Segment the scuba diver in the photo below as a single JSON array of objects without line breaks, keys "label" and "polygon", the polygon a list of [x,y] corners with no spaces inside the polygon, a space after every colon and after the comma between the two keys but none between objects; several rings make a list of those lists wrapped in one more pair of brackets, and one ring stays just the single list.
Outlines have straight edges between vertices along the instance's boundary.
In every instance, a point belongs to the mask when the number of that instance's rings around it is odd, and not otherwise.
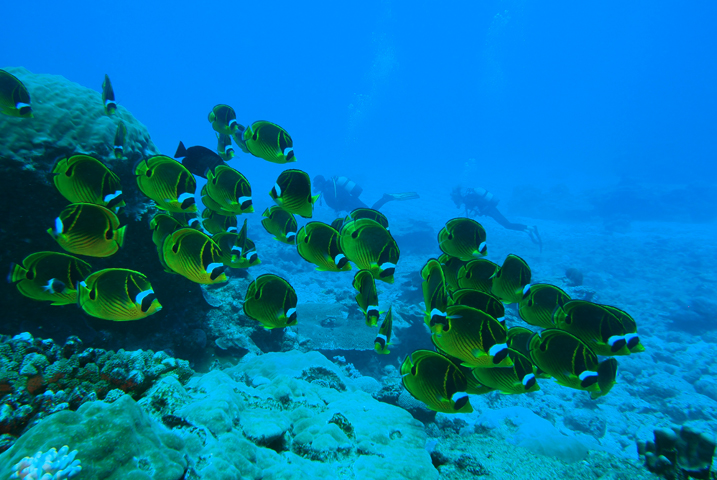
[{"label": "scuba diver", "polygon": [[533,243],[538,244],[542,254],[542,240],[538,232],[537,226],[529,226],[511,222],[496,208],[499,201],[493,194],[482,188],[463,188],[457,186],[452,189],[450,197],[459,209],[463,205],[465,205],[466,216],[490,216],[506,229],[522,231],[526,232]]},{"label": "scuba diver", "polygon": [[383,205],[390,201],[397,200],[401,201],[419,198],[418,194],[414,192],[409,192],[393,194],[386,193],[376,202],[370,207],[363,202],[359,197],[364,189],[351,180],[344,176],[334,176],[327,180],[323,176],[319,175],[313,179],[312,186],[314,191],[321,194],[321,199],[326,201],[326,204],[336,212],[345,211],[350,212],[358,208],[371,208],[378,211]]}]

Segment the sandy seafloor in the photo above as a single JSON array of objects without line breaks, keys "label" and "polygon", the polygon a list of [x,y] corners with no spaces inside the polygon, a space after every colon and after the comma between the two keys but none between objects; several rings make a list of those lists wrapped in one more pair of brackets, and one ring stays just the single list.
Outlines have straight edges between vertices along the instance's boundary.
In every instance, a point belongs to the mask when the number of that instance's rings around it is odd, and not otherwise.
[{"label": "sandy seafloor", "polygon": [[[567,389],[550,380],[540,381],[541,391],[528,395],[503,395],[495,392],[470,398],[475,412],[469,415],[437,415],[435,425],[429,425],[429,433],[440,438],[436,448],[455,452],[470,451],[481,460],[486,472],[475,471],[477,477],[490,474],[489,478],[653,478],[638,462],[635,440],[652,438],[654,428],[688,424],[708,433],[717,431],[717,363],[716,356],[717,330],[712,318],[717,282],[717,225],[634,221],[622,233],[607,231],[601,218],[587,219],[581,223],[538,220],[512,215],[507,205],[499,207],[511,221],[539,226],[544,245],[542,254],[524,233],[506,230],[488,217],[477,218],[488,231],[488,259],[500,264],[509,252],[523,257],[532,268],[532,281],[559,285],[577,298],[587,295],[596,302],[617,306],[634,316],[645,352],[619,358],[618,383],[607,396],[593,401],[586,392]],[[417,273],[429,258],[440,255],[435,236],[447,220],[464,213],[451,204],[446,187],[420,192],[421,200],[390,203],[382,209],[402,250],[393,286],[377,281],[382,311],[393,305],[395,342],[400,355],[379,356],[368,365],[356,365],[362,373],[384,381],[396,376],[405,351],[430,347],[429,332],[421,324],[420,298],[406,296],[406,283],[415,282]],[[291,247],[271,240],[253,215],[248,236],[255,240],[263,264],[251,268],[252,275],[283,272],[297,290],[300,303],[335,303],[338,297],[347,306],[353,302],[352,278],[355,271],[339,273],[316,272],[310,264],[301,260]],[[564,271],[572,266],[584,272],[584,286],[569,289]],[[316,206],[314,219],[329,223],[336,215],[325,206]],[[465,478],[467,470],[441,469],[442,478]],[[508,311],[508,325],[524,325],[513,306]],[[361,197],[370,205],[382,192],[368,190]],[[558,445],[556,452],[539,452],[538,444]],[[434,231],[409,239],[403,236],[415,230],[427,231]],[[258,213],[264,209],[260,195],[255,195]],[[590,451],[586,458],[579,453],[582,448]],[[570,450],[577,447],[577,463]],[[303,334],[299,317],[298,335]]]}]

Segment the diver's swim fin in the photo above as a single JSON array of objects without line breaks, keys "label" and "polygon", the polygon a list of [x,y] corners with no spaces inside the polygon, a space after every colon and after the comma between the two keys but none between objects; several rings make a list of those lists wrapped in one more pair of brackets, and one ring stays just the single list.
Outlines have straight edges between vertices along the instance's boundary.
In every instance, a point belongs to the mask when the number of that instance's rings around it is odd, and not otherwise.
[{"label": "diver's swim fin", "polygon": [[391,197],[391,200],[403,201],[408,200],[421,198],[420,197],[416,192],[404,192],[402,193],[388,193],[383,195],[390,197]]}]

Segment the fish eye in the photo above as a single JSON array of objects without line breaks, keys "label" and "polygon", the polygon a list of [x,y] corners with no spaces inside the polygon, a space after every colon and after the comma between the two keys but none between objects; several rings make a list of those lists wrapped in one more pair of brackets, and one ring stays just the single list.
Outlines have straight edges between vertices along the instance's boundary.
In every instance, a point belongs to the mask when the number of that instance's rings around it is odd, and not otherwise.
[{"label": "fish eye", "polygon": [[358,236],[358,232],[356,229],[353,233],[352,231],[351,237],[354,239],[356,239]]},{"label": "fish eye", "polygon": [[148,169],[146,173],[145,174],[148,178],[152,176],[153,175],[153,171],[152,169]]},{"label": "fish eye", "polygon": [[539,347],[540,351],[545,352],[547,352],[547,342],[544,342],[539,345]]},{"label": "fish eye", "polygon": [[29,280],[33,280],[35,277],[35,273],[32,271],[28,270],[27,275],[26,273],[26,278]]},{"label": "fish eye", "polygon": [[89,294],[89,298],[92,300],[95,300],[97,295],[96,294],[96,289],[92,289]]},{"label": "fish eye", "polygon": [[448,240],[453,240],[453,235],[454,234],[450,233],[448,235]]},{"label": "fish eye", "polygon": [[573,318],[572,320],[571,314],[567,314],[565,318],[565,323],[569,325],[571,325],[573,322]]},{"label": "fish eye", "polygon": [[411,370],[411,374],[415,376],[417,373],[417,369],[415,364],[414,366],[412,366]]},{"label": "fish eye", "polygon": [[172,248],[172,252],[176,254],[177,253],[178,253],[179,248],[179,244],[177,243],[174,244]]}]

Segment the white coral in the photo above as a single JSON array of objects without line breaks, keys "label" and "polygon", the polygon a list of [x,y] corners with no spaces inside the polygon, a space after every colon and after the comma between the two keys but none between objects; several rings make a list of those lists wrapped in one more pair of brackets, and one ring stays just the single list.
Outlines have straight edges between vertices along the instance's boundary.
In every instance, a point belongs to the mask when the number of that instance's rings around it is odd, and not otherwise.
[{"label": "white coral", "polygon": [[33,457],[25,457],[12,468],[16,471],[10,477],[10,479],[41,480],[60,480],[73,477],[81,471],[80,460],[76,459],[77,450],[69,452],[69,446],[64,446],[58,451],[54,448],[45,453],[37,452]]}]

